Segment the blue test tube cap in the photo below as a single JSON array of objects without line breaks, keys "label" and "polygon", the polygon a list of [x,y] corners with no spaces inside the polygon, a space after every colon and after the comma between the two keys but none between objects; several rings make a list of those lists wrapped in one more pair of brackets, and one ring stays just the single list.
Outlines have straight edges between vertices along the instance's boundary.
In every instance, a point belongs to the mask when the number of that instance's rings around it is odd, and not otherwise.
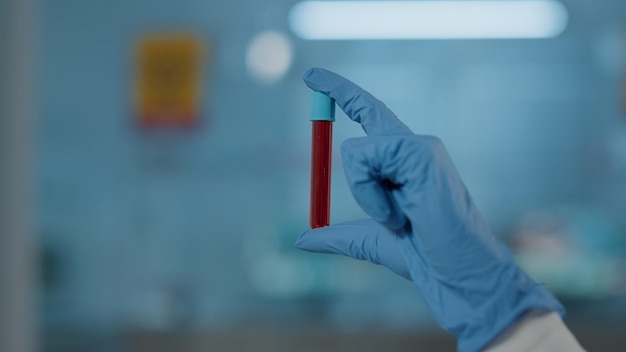
[{"label": "blue test tube cap", "polygon": [[327,95],[323,93],[314,91],[311,98],[311,112],[310,121],[328,121],[335,122],[335,101]]}]

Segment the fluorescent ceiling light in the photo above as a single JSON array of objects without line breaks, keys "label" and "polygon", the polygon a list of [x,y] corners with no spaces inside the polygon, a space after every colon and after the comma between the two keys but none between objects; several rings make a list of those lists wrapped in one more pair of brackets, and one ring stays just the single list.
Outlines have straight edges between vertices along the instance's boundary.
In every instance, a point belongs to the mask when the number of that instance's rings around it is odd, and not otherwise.
[{"label": "fluorescent ceiling light", "polygon": [[330,39],[334,40],[349,39],[501,39],[524,38],[548,38],[557,36],[563,32],[567,26],[568,16],[566,9],[560,2],[551,0],[511,1],[306,1],[296,4],[289,13],[289,23],[293,32],[303,39],[318,40]]}]

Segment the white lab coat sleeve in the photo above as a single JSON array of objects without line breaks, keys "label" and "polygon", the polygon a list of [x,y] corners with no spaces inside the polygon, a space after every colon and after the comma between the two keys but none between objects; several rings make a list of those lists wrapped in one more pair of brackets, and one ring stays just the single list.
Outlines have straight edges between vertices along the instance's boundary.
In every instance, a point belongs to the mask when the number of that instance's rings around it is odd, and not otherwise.
[{"label": "white lab coat sleeve", "polygon": [[553,312],[545,312],[533,311],[528,313],[516,324],[510,328],[488,346],[485,352],[552,352],[557,351],[582,352],[586,351],[580,345],[576,339],[563,322],[559,315]]}]

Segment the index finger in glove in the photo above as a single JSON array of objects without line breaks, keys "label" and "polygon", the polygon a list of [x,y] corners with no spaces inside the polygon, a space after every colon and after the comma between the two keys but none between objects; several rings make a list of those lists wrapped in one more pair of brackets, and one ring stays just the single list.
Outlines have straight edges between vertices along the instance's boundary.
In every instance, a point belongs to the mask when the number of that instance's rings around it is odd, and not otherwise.
[{"label": "index finger in glove", "polygon": [[360,123],[365,132],[369,135],[413,135],[412,131],[398,119],[396,115],[383,103],[368,92],[349,80],[333,72],[319,68],[313,68],[304,73],[303,79],[307,86],[314,90],[326,94],[335,100],[339,106],[348,116],[353,121]]}]

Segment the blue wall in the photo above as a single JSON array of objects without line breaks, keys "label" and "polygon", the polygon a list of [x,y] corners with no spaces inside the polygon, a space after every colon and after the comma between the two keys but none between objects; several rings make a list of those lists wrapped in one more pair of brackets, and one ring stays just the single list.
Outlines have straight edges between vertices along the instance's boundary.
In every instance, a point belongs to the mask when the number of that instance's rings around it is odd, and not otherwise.
[{"label": "blue wall", "polygon": [[[290,249],[292,240],[308,225],[309,124],[307,118],[309,93],[299,78],[310,65],[328,67],[356,81],[388,104],[415,132],[441,136],[481,209],[497,233],[503,236],[525,212],[561,206],[600,208],[614,218],[626,208],[624,165],[616,161],[626,138],[620,95],[621,69],[610,65],[626,44],[617,24],[626,23],[626,6],[618,0],[597,5],[582,1],[565,1],[572,17],[568,30],[560,38],[545,40],[489,41],[307,42],[294,37],[288,30],[286,15],[293,1],[254,2],[238,1],[105,1],[58,0],[42,2],[41,57],[41,94],[38,171],[39,225],[42,241],[58,258],[58,278],[43,296],[44,321],[59,325],[166,327],[175,324],[222,327],[256,317],[267,318],[298,313],[315,298],[333,296],[328,313],[331,318],[342,314],[404,326],[431,321],[412,286],[377,267],[335,258],[328,261]],[[133,43],[143,33],[164,29],[187,30],[205,37],[212,53],[206,65],[203,124],[188,133],[146,133],[132,125]],[[284,78],[273,85],[256,82],[245,69],[245,47],[257,32],[269,29],[286,32],[294,47],[294,63]],[[333,187],[333,222],[364,217],[344,184],[339,155],[335,155]],[[339,115],[334,141],[363,134],[360,128]],[[383,303],[363,309],[359,304],[374,299]]]}]

